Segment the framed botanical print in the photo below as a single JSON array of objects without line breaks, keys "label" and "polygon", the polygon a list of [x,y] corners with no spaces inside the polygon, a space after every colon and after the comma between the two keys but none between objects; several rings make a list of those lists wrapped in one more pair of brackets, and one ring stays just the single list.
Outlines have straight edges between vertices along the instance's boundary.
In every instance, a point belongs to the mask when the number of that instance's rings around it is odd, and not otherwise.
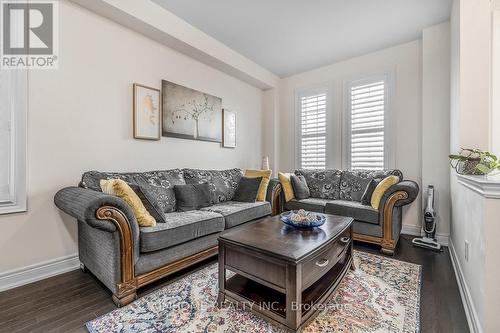
[{"label": "framed botanical print", "polygon": [[223,109],[222,117],[223,119],[223,132],[222,143],[223,147],[230,148],[236,148],[236,112],[225,109]]},{"label": "framed botanical print", "polygon": [[160,90],[135,83],[133,85],[133,131],[134,138],[138,139],[153,140],[160,140],[161,136],[162,119],[161,104],[161,95]]}]

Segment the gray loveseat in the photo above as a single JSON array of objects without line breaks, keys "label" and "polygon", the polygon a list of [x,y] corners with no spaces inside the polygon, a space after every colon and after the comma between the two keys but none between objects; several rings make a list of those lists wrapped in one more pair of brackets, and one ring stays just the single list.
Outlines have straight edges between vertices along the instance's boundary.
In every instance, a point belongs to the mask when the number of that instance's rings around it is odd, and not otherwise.
[{"label": "gray loveseat", "polygon": [[[402,207],[414,201],[418,194],[419,190],[418,184],[413,181],[403,179],[402,171],[396,170],[370,171],[343,171],[334,169],[320,170],[301,170],[295,170],[295,174],[304,176],[310,192],[310,198],[299,200],[294,199],[288,202],[284,202],[284,195],[280,196],[282,206],[286,210],[293,210],[302,209],[330,214],[354,217],[354,239],[380,245],[382,253],[393,255],[400,236],[402,224]],[[360,202],[367,185],[373,178],[382,179],[390,175],[397,175],[401,181],[397,184],[392,186],[384,193],[378,210],[366,205]]]},{"label": "gray loveseat", "polygon": [[[136,298],[136,290],[140,287],[217,254],[217,240],[219,233],[226,229],[278,212],[280,185],[276,180],[272,180],[268,188],[266,201],[252,203],[231,201],[242,174],[241,169],[219,170],[174,169],[170,170],[136,173],[107,173],[92,171],[83,174],[79,187],[68,187],[61,190],[56,194],[54,200],[57,207],[78,220],[79,258],[84,268],[89,270],[112,291],[114,303],[120,306],[129,303]],[[128,183],[139,187],[155,198],[162,213],[164,222],[152,227],[139,227],[130,207],[121,198],[104,194],[100,191],[100,179],[120,178]],[[205,182],[210,185],[213,205],[199,210],[184,212],[176,212],[174,186],[184,184],[196,184]]]}]

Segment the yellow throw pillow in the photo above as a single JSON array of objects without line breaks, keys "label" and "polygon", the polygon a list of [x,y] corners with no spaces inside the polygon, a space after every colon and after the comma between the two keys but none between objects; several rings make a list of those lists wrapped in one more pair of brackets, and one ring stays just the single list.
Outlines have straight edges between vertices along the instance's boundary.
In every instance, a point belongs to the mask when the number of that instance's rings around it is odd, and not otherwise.
[{"label": "yellow throw pillow", "polygon": [[272,174],[272,170],[252,170],[250,169],[245,171],[245,177],[255,178],[258,177],[263,177],[263,178],[259,187],[256,200],[259,201],[265,201],[266,199],[267,190],[270,180]]},{"label": "yellow throw pillow", "polygon": [[128,184],[124,181],[120,179],[112,179],[108,180],[100,180],[100,186],[103,192],[104,193],[117,196],[124,200],[132,209],[138,223],[142,227],[151,227],[156,225],[156,221],[149,213],[138,196]]},{"label": "yellow throw pillow", "polygon": [[392,175],[383,179],[376,187],[372,195],[371,200],[371,205],[374,209],[378,209],[380,204],[380,202],[385,192],[393,185],[397,184],[399,181],[399,177],[397,176]]},{"label": "yellow throw pillow", "polygon": [[293,199],[294,199],[294,193],[290,178],[291,174],[293,173],[283,173],[279,172],[278,175],[279,180],[281,184],[284,193],[285,201],[287,202]]}]

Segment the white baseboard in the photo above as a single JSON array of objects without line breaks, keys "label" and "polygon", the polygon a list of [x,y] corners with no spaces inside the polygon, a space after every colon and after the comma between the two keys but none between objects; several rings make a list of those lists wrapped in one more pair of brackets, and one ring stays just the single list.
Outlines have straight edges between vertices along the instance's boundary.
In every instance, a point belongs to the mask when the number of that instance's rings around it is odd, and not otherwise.
[{"label": "white baseboard", "polygon": [[482,330],[481,324],[478,318],[477,312],[474,304],[468,287],[463,274],[456,252],[454,248],[453,243],[450,238],[449,251],[452,263],[455,273],[462,301],[466,315],[469,327],[470,332],[475,333],[483,333],[483,328]]},{"label": "white baseboard", "polygon": [[[422,230],[420,226],[410,225],[405,225],[403,224],[401,232],[403,234],[415,236],[421,236],[422,234]],[[436,239],[439,244],[443,246],[448,246],[449,244],[449,235],[445,234],[436,233]]]},{"label": "white baseboard", "polygon": [[17,287],[37,281],[73,270],[78,269],[80,262],[77,254],[66,256],[43,262],[36,264],[13,270],[0,273],[0,291],[11,289]]}]

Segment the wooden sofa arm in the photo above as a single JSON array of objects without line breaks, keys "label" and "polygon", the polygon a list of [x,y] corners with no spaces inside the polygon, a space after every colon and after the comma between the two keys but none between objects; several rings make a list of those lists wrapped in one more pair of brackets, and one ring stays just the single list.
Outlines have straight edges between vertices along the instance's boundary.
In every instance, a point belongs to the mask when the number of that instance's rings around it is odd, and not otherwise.
[{"label": "wooden sofa arm", "polygon": [[397,244],[397,237],[394,237],[394,228],[398,228],[397,233],[399,236],[401,225],[395,225],[396,222],[403,222],[401,221],[393,221],[395,207],[399,207],[410,204],[412,202],[417,198],[419,191],[419,185],[415,182],[406,180],[398,183],[390,187],[384,194],[381,200],[379,208],[380,216],[380,221],[383,228],[383,235],[381,243],[381,252],[390,255],[394,255],[394,250]]},{"label": "wooden sofa arm", "polygon": [[274,178],[272,179],[271,179],[269,184],[268,187],[266,195],[266,201],[267,201],[271,204],[272,210],[272,216],[276,215],[280,213],[280,194],[282,190],[281,184],[278,179]]}]

